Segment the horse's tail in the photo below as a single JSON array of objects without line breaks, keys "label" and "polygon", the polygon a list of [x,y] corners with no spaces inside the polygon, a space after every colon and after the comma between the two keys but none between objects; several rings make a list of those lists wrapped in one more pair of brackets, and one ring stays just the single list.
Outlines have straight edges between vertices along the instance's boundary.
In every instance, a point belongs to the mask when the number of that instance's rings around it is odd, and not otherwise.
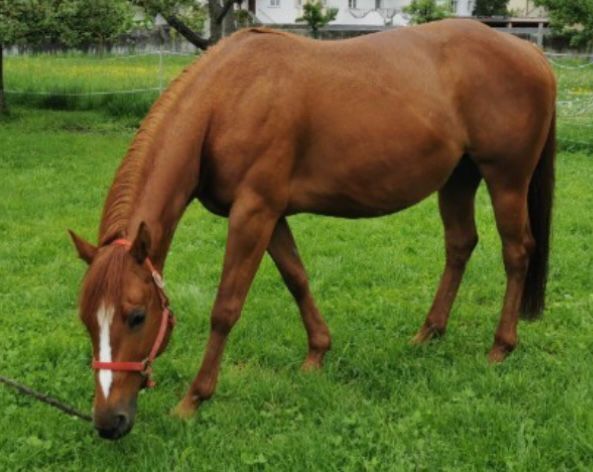
[{"label": "horse's tail", "polygon": [[529,220],[532,234],[535,241],[535,248],[530,258],[529,264],[522,296],[521,308],[522,318],[532,320],[537,318],[543,312],[545,305],[545,294],[548,271],[548,265],[555,173],[556,135],[556,112],[554,112],[546,142],[531,180],[528,195],[528,202]]}]

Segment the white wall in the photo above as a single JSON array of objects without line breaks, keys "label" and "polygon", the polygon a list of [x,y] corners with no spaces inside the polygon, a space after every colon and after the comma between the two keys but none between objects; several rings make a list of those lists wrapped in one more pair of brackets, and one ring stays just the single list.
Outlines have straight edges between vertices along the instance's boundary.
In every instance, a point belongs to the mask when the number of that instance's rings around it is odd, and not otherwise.
[{"label": "white wall", "polygon": [[475,5],[475,0],[453,0],[453,9],[454,13],[458,16],[471,16]]},{"label": "white wall", "polygon": [[[338,8],[338,14],[336,20],[331,23],[337,25],[358,25],[381,26],[390,21],[389,17],[383,17],[380,12],[376,11],[376,2],[380,1],[381,9],[388,9],[395,14],[392,18],[392,24],[400,26],[406,25],[408,21],[406,15],[402,13],[402,9],[412,1],[410,0],[326,0],[326,4],[330,7]],[[256,15],[263,24],[293,24],[302,13],[302,0],[256,0]],[[522,15],[541,16],[546,13],[541,9],[534,9],[533,0],[509,0],[509,10],[517,10]],[[452,0],[454,14],[458,16],[471,16],[475,5],[475,0]],[[356,5],[352,10],[349,6],[349,1]]]},{"label": "white wall", "polygon": [[508,5],[508,9],[513,12],[515,12],[521,17],[539,17],[537,18],[547,17],[547,13],[545,9],[541,7],[536,7],[534,4],[534,0],[510,0]]},{"label": "white wall", "polygon": [[[355,2],[356,8],[350,9],[348,0],[325,0],[328,7],[338,8],[338,13],[336,19],[332,24],[343,25],[372,25],[381,26],[385,25],[385,19],[376,9],[376,0],[350,0],[351,2]],[[292,24],[302,13],[302,0],[256,0],[256,15],[261,22],[265,24]],[[393,13],[400,12],[405,5],[409,4],[410,0],[381,0],[381,9],[391,9]],[[406,22],[400,13],[395,19],[395,24],[401,24]],[[387,17],[387,22],[391,19]]]}]

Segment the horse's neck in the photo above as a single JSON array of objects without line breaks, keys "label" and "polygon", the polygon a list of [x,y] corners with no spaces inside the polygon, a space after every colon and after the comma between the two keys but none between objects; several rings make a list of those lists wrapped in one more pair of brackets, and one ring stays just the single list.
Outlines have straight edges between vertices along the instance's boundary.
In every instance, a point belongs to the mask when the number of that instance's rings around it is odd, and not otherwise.
[{"label": "horse's neck", "polygon": [[185,209],[195,192],[198,183],[201,151],[206,126],[203,121],[188,120],[181,124],[178,117],[159,127],[151,134],[147,131],[147,135],[139,134],[135,141],[146,140],[138,146],[136,141],[117,174],[106,203],[100,233],[100,240],[104,242],[115,237],[124,237],[133,242],[141,222],[146,222],[150,235],[150,257],[158,268],[162,269],[175,229]]},{"label": "horse's neck", "polygon": [[150,257],[158,268],[162,268],[176,226],[197,187],[199,175],[201,152],[210,114],[208,91],[201,77],[202,59],[185,70],[158,100],[145,120],[117,174],[106,202],[100,230],[100,241],[104,243],[115,236],[134,240],[141,222],[147,223],[151,239]]}]

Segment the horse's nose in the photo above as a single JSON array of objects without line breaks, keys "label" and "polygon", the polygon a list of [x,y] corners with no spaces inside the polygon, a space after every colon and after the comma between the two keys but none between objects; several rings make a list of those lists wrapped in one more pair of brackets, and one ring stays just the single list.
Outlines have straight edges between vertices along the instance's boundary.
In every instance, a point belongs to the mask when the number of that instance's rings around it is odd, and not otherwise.
[{"label": "horse's nose", "polygon": [[131,430],[132,425],[128,414],[122,411],[118,411],[107,415],[103,415],[99,418],[95,418],[95,426],[101,438],[113,440],[121,438]]}]

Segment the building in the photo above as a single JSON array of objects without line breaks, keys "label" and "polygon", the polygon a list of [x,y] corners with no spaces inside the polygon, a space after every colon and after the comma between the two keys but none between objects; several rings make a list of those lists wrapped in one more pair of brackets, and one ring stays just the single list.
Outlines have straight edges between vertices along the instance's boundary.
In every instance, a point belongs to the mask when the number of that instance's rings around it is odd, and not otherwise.
[{"label": "building", "polygon": [[[338,9],[337,19],[333,21],[332,25],[374,26],[381,27],[388,25],[407,25],[408,17],[402,13],[402,8],[409,4],[410,0],[325,0],[326,6]],[[296,20],[302,13],[302,5],[304,0],[251,0],[249,4],[249,8],[259,21],[266,25],[286,25],[295,24]]]},{"label": "building", "polygon": [[534,5],[534,0],[510,0],[508,6],[511,16],[523,18],[547,18],[547,14],[546,10],[542,7],[538,7]]},{"label": "building", "polygon": [[[403,26],[409,24],[409,16],[403,13],[403,8],[409,4],[412,0],[325,0],[325,5],[338,9],[337,19],[330,24],[334,26],[371,27],[378,28],[386,26]],[[246,5],[249,10],[263,25],[293,25],[302,13],[303,0],[249,0]],[[542,18],[546,14],[542,9],[534,6],[533,0],[509,0],[509,10],[515,17],[535,17]],[[451,4],[454,15],[462,17],[472,16],[475,0],[452,0]]]}]

